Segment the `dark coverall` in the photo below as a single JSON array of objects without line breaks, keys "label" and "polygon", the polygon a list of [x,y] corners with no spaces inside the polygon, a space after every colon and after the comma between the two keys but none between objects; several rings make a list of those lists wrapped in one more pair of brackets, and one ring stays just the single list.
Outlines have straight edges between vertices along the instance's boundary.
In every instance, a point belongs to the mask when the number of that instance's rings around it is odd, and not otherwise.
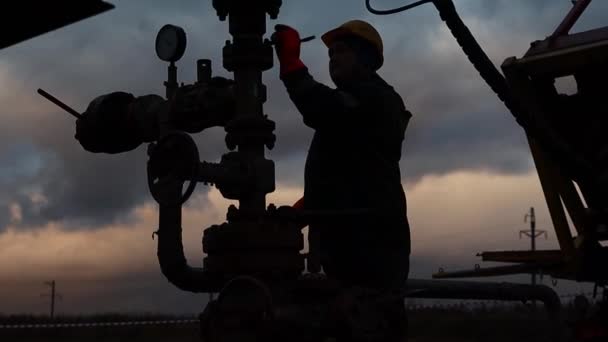
[{"label": "dark coverall", "polygon": [[372,209],[373,215],[347,217],[339,222],[311,224],[310,229],[317,229],[320,236],[321,263],[327,275],[347,284],[375,288],[395,288],[404,286],[409,271],[410,237],[405,195],[402,187],[399,163],[405,131],[412,115],[406,108],[399,94],[377,74],[368,80],[337,89],[333,89],[315,81],[305,68],[285,76],[283,80],[291,99],[301,114],[305,124],[315,130],[305,167],[304,204],[305,210],[333,210]]}]

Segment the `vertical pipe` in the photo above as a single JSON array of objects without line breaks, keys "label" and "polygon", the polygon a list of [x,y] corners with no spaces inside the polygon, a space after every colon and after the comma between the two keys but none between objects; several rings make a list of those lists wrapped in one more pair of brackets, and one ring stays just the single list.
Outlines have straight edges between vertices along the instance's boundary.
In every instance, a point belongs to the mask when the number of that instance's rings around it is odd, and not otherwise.
[{"label": "vertical pipe", "polygon": [[[263,36],[266,30],[266,12],[261,9],[252,9],[247,6],[240,8],[236,6],[231,9],[229,18],[230,32],[233,37],[234,59],[240,61],[234,64],[234,74],[236,98],[236,118],[243,118],[252,117],[259,118],[263,117],[263,105],[260,90],[262,86],[262,71],[260,66],[255,63],[250,63],[248,59],[258,57],[245,55],[252,47],[261,46],[263,42]],[[238,151],[247,165],[255,165],[254,161],[264,158],[264,144],[257,141],[244,141],[238,147]],[[251,213],[260,213],[264,212],[266,205],[265,193],[255,192],[246,197],[239,199],[241,210]]]},{"label": "vertical pipe", "polygon": [[198,60],[197,61],[197,82],[200,83],[207,83],[211,81],[212,75],[212,61],[208,59],[200,59]]},{"label": "vertical pipe", "polygon": [[166,98],[171,100],[174,96],[177,89],[179,85],[177,81],[177,67],[176,67],[174,62],[170,62],[170,64],[168,67],[168,79],[165,83],[166,89]]}]

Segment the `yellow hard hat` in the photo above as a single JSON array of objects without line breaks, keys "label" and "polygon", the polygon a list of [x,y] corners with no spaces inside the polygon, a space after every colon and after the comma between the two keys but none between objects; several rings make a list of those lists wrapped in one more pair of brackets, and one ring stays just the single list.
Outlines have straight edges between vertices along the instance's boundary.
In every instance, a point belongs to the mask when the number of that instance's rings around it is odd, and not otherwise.
[{"label": "yellow hard hat", "polygon": [[380,60],[379,67],[383,65],[384,60],[383,53],[383,44],[381,36],[375,28],[370,24],[361,20],[351,20],[332,30],[324,34],[321,38],[328,48],[337,38],[347,35],[353,35],[362,39],[372,44],[377,50]]}]

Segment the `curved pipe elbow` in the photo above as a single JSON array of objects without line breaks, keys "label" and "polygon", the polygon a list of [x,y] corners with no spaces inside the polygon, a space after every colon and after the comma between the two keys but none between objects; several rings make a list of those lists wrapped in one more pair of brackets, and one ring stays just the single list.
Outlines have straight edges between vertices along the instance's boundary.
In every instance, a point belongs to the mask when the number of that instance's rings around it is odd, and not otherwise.
[{"label": "curved pipe elbow", "polygon": [[199,293],[204,292],[208,293],[213,292],[217,292],[222,287],[218,280],[212,276],[202,268],[194,268],[189,266],[183,251],[181,221],[181,206],[167,206],[161,205],[158,235],[158,244],[157,255],[161,270],[163,274],[171,284],[184,291]]}]

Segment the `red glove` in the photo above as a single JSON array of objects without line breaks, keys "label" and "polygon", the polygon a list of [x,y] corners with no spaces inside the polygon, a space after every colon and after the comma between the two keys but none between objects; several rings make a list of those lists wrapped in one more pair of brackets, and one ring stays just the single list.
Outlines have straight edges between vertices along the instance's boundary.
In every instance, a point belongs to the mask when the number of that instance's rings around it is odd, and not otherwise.
[{"label": "red glove", "polygon": [[280,77],[282,78],[286,75],[295,71],[305,68],[304,64],[300,59],[301,38],[297,30],[285,25],[275,25],[275,32],[272,36],[272,40],[275,44],[276,53],[280,63]]}]

